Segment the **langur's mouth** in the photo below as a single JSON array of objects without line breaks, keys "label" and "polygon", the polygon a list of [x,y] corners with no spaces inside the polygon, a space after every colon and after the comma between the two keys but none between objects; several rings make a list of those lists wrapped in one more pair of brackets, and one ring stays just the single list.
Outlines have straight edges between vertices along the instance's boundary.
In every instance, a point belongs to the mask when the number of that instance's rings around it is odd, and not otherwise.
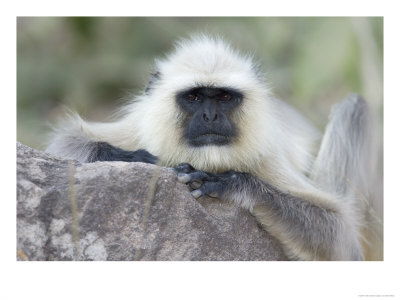
[{"label": "langur's mouth", "polygon": [[207,133],[198,136],[192,139],[190,139],[190,145],[195,146],[200,147],[198,146],[215,145],[220,146],[229,144],[231,142],[231,138],[228,136],[215,133]]}]

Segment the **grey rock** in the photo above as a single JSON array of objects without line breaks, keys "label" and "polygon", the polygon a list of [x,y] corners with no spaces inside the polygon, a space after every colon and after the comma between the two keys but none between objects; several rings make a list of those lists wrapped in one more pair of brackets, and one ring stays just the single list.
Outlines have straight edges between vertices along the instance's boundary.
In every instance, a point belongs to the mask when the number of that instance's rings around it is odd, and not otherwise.
[{"label": "grey rock", "polygon": [[254,218],[247,212],[228,203],[209,198],[197,200],[192,197],[187,186],[178,182],[175,173],[170,169],[142,163],[110,162],[101,162],[82,164],[76,161],[61,159],[17,143],[17,260],[286,260],[278,242],[258,226]]}]

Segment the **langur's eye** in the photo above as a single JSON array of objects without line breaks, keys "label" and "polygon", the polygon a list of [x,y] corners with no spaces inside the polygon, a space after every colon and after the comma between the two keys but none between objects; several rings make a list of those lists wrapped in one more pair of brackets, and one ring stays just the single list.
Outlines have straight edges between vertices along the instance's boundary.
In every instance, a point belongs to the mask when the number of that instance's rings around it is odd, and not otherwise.
[{"label": "langur's eye", "polygon": [[220,99],[223,101],[228,101],[232,99],[232,96],[228,93],[223,93]]},{"label": "langur's eye", "polygon": [[192,101],[198,100],[198,96],[194,94],[188,94],[185,98],[187,99],[185,100]]}]

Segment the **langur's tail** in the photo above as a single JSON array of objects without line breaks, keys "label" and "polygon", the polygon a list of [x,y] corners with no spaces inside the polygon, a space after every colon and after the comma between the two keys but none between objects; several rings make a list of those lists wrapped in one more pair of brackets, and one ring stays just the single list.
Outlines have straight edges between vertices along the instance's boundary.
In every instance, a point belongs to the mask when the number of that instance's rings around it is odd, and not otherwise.
[{"label": "langur's tail", "polygon": [[314,164],[311,177],[315,183],[323,189],[341,196],[349,196],[355,193],[368,193],[368,174],[370,174],[370,127],[369,112],[367,104],[362,98],[357,95],[351,95],[343,101],[335,106],[331,114],[330,120],[321,143],[320,149]]},{"label": "langur's tail", "polygon": [[372,189],[376,183],[373,182],[372,170],[371,143],[371,121],[367,103],[359,95],[351,95],[333,108],[330,119],[325,131],[317,157],[314,163],[310,178],[322,189],[337,195],[355,209],[362,218],[359,222],[363,225],[364,247],[364,255],[367,260],[383,260],[383,243],[382,239],[383,233],[382,223],[372,208],[373,201],[378,201],[382,199],[372,199],[374,194]]}]

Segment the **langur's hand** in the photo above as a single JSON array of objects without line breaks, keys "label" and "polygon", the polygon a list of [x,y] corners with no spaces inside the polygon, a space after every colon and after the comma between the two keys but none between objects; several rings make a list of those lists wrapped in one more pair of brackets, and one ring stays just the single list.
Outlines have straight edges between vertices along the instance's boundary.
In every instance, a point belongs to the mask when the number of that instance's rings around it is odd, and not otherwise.
[{"label": "langur's hand", "polygon": [[157,163],[158,158],[147,151],[142,149],[139,149],[139,150],[131,152],[131,161],[134,162],[142,162],[146,163],[155,164]]},{"label": "langur's hand", "polygon": [[175,173],[177,171],[178,181],[187,184],[194,190],[190,193],[196,198],[200,198],[198,197],[203,196],[217,197],[221,198],[225,192],[229,189],[240,174],[236,172],[232,171],[225,172],[220,174],[214,174],[194,169],[192,166],[186,163],[184,163],[174,167]]}]

